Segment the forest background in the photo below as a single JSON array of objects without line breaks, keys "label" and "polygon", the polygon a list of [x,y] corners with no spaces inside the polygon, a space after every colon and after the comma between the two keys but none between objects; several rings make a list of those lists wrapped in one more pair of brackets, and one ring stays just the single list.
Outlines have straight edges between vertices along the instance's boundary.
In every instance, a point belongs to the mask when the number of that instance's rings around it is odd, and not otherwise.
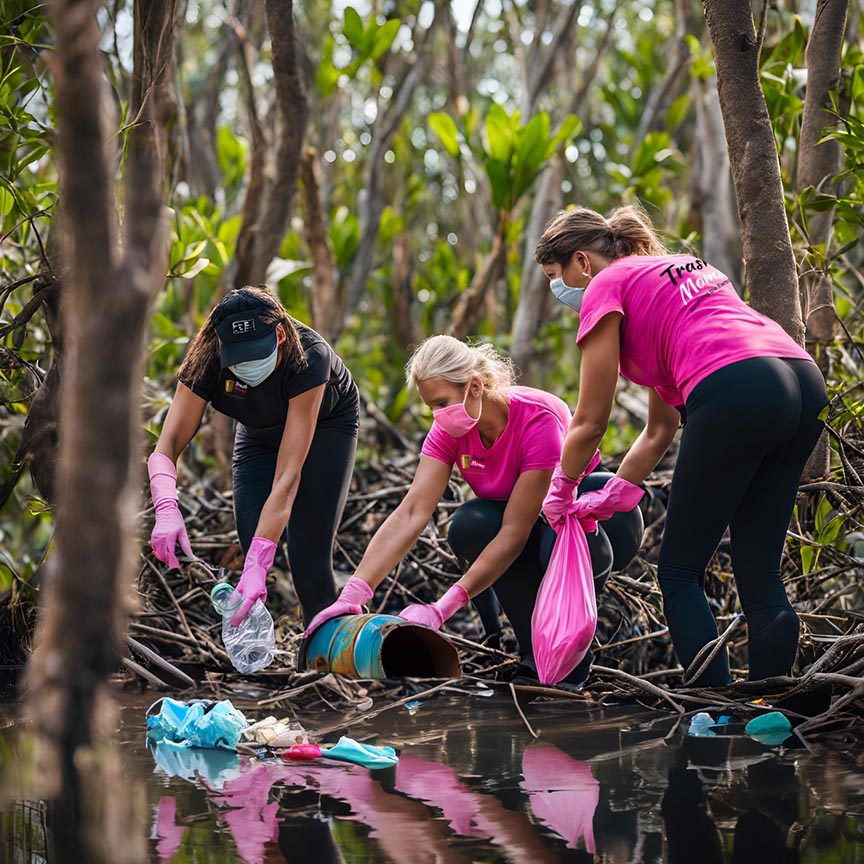
[{"label": "forest background", "polygon": [[[135,134],[151,122],[158,141],[171,249],[147,318],[145,398],[140,422],[150,447],[158,434],[186,346],[213,304],[234,285],[268,283],[292,314],[330,339],[358,381],[371,429],[360,446],[360,464],[419,440],[431,419],[405,387],[403,367],[411,348],[433,332],[488,340],[513,357],[525,383],[550,389],[575,405],[578,379],[577,317],[556,306],[531,253],[544,223],[560,208],[577,203],[604,212],[623,203],[640,202],[672,249],[697,251],[796,335],[795,302],[743,266],[742,236],[730,160],[708,24],[712,12],[686,0],[576,2],[497,0],[470,2],[173,2],[117,3],[89,6],[99,24],[101,110],[112,182],[111,200],[128,226]],[[860,510],[830,496],[832,482],[860,488],[864,290],[861,238],[864,185],[864,71],[858,2],[789,2],[756,8],[759,73],[776,145],[808,346],[827,374],[832,395],[831,478],[818,463],[810,477],[823,481],[824,495],[791,547],[805,573],[817,567],[823,547],[856,553]],[[69,266],[62,249],[56,80],[63,74],[54,52],[63,3],[49,20],[44,6],[22,0],[4,0],[0,30],[0,589],[8,600],[32,605],[54,537],[54,470],[62,433],[58,407],[68,338],[60,311]],[[212,414],[181,465],[181,481],[229,486],[231,424]],[[645,417],[644,395],[623,384],[602,450],[612,456],[629,446]],[[104,272],[102,295],[91,296],[90,315],[111,317],[114,264],[93,260],[92,270]],[[807,120],[807,80],[825,89],[819,114]],[[71,228],[87,207],[85,191],[64,209]],[[108,443],[116,430],[96,411],[91,420]],[[758,164],[747,166],[751,185],[762,177]]]}]

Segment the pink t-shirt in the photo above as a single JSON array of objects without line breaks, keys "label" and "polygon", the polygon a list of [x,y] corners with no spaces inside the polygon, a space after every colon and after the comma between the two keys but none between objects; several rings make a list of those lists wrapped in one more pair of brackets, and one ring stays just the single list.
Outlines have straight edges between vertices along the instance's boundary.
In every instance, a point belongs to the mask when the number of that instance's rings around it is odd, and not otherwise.
[{"label": "pink t-shirt", "polygon": [[630,256],[614,260],[592,279],[583,300],[577,339],[579,345],[605,315],[615,312],[623,313],[620,332],[620,370],[622,375],[637,384],[653,388],[664,402],[675,407],[681,406],[698,383],[717,370],[738,361],[758,357],[812,359],[777,323],[749,307],[736,293],[728,277],[703,260],[689,255]]},{"label": "pink t-shirt", "polygon": [[571,413],[567,405],[558,397],[541,390],[528,387],[516,386],[507,389],[509,412],[507,422],[499,438],[488,449],[483,443],[476,427],[458,439],[451,436],[434,422],[424,442],[421,453],[450,465],[456,464],[463,478],[478,497],[496,500],[508,499],[521,473],[532,470],[545,470],[554,468],[560,459],[563,440],[571,418]]}]

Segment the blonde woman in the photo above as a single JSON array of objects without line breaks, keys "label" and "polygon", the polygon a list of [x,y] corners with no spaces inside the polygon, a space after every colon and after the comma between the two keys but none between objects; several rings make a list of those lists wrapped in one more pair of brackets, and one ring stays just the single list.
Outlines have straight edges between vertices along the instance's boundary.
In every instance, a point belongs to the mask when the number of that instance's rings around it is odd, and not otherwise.
[{"label": "blonde woman", "polygon": [[[400,613],[402,617],[437,629],[471,598],[479,598],[486,630],[495,629],[496,612],[483,605],[484,592],[493,586],[518,640],[525,674],[532,673],[531,617],[537,592],[556,536],[540,512],[571,416],[567,405],[559,398],[541,390],[514,385],[513,365],[487,344],[469,345],[450,336],[438,335],[423,341],[407,364],[407,379],[433,412],[434,422],[424,442],[415,478],[404,499],[374,535],[354,575],[348,581],[337,602],[314,618],[306,634],[331,618],[346,614],[360,614],[381,582],[411,548],[427,524],[447,486],[454,464],[476,496],[457,510],[449,528],[448,541],[455,554],[467,566],[463,575],[436,603],[411,605]],[[602,530],[590,540],[595,574],[607,574],[612,564],[612,546]],[[574,674],[571,684],[584,680],[591,657]]]}]

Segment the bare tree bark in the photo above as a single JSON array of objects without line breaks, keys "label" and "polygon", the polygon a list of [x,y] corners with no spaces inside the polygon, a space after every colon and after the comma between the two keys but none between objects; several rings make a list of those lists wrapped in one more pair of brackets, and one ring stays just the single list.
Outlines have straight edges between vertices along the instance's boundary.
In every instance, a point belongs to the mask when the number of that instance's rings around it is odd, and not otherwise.
[{"label": "bare tree bark", "polygon": [[418,342],[411,310],[412,293],[411,288],[412,261],[410,233],[402,231],[393,240],[393,263],[391,273],[391,302],[389,311],[392,331],[402,351],[407,355]]},{"label": "bare tree bark", "polygon": [[[533,252],[546,223],[563,205],[562,183],[566,170],[566,164],[561,154],[555,154],[541,176],[539,189],[533,200],[530,217],[525,231],[519,299],[514,317],[512,332],[511,355],[521,373],[520,382],[526,385],[536,384],[537,358],[534,341],[541,325],[549,316],[551,304],[547,280],[533,259]],[[579,82],[568,108],[567,114],[579,114],[585,98],[597,76],[602,59],[608,47],[614,27],[616,7],[607,19],[605,31],[598,44],[591,62],[585,72],[577,71],[573,78],[578,76]]]},{"label": "bare tree bark", "polygon": [[331,345],[337,340],[343,328],[345,311],[345,298],[344,283],[336,277],[324,219],[321,201],[318,154],[314,148],[306,147],[301,164],[301,179],[303,195],[304,225],[305,238],[310,251],[312,262],[312,291],[310,301],[313,326]]},{"label": "bare tree bark", "polygon": [[440,4],[436,4],[434,17],[428,28],[422,44],[418,47],[411,65],[406,68],[394,88],[387,110],[378,114],[372,134],[372,142],[365,167],[363,192],[358,202],[358,211],[361,236],[351,267],[346,290],[348,311],[352,313],[356,309],[363,294],[373,265],[376,241],[381,218],[385,205],[382,193],[384,156],[394,136],[411,105],[414,93],[424,74],[429,52],[427,47],[441,17]]},{"label": "bare tree bark", "polygon": [[[820,0],[806,49],[807,83],[798,151],[797,172],[797,187],[799,192],[810,186],[824,192],[825,182],[843,168],[843,152],[839,142],[832,140],[819,143],[826,130],[836,126],[836,118],[826,109],[830,108],[829,91],[835,88],[839,82],[841,50],[849,0]],[[831,280],[824,271],[809,268],[802,276],[805,320],[810,351],[825,376],[829,374],[829,346],[834,340],[837,321]],[[822,246],[827,254],[830,246],[834,213],[833,209],[809,214],[809,246]],[[827,433],[823,434],[805,470],[805,479],[811,480],[828,475],[830,455]]]},{"label": "bare tree bark", "polygon": [[294,23],[292,0],[266,0],[265,5],[270,36],[276,100],[276,126],[275,157],[271,182],[266,185],[254,222],[250,224],[244,221],[244,228],[251,232],[250,242],[241,253],[238,241],[238,259],[234,283],[236,287],[248,284],[261,284],[265,279],[268,266],[278,253],[294,203],[301,155],[308,115],[308,107]]},{"label": "bare tree bark", "polygon": [[741,228],[738,218],[720,107],[715,78],[694,80],[692,89],[696,111],[695,156],[691,190],[691,219],[702,236],[700,250],[705,258],[734,281],[741,291]]},{"label": "bare tree bark", "polygon": [[501,216],[492,245],[475,274],[468,288],[461,294],[454,310],[450,334],[459,339],[465,339],[471,332],[475,326],[487,294],[504,272],[506,263],[506,245],[504,239],[506,231],[506,220]]},{"label": "bare tree bark", "polygon": [[[141,347],[148,305],[163,282],[167,266],[166,223],[162,216],[166,137],[156,121],[174,44],[174,0],[142,2],[135,18],[145,25],[135,31],[143,46],[134,70],[132,115],[137,121],[127,132],[123,253],[118,249],[113,163],[104,156],[113,137],[105,122],[107,97],[99,48],[98,3],[79,0],[55,0],[51,8],[58,46],[53,62],[59,129],[61,199],[65,212],[64,262],[69,266],[62,312],[68,348],[61,402],[61,455],[58,479],[55,576],[42,611],[42,639],[28,666],[28,709],[45,750],[43,764],[59,782],[58,819],[64,842],[56,848],[58,862],[146,861],[144,839],[123,822],[123,835],[83,824],[84,792],[100,769],[88,755],[95,743],[94,730],[107,699],[103,682],[118,665],[117,645],[134,576],[140,460],[138,453]],[[130,796],[108,795],[104,803],[114,815],[129,812]]]},{"label": "bare tree bark", "polygon": [[521,373],[520,383],[529,387],[535,383],[536,338],[543,322],[549,315],[551,293],[542,270],[533,259],[533,252],[547,222],[562,206],[561,186],[565,173],[565,161],[563,155],[555,153],[541,176],[539,190],[533,201],[530,217],[525,232],[520,294],[514,318],[510,356]]},{"label": "bare tree bark", "polygon": [[758,66],[761,35],[757,39],[749,0],[704,0],[704,10],[714,49],[720,102],[742,230],[745,265],[744,285],[753,307],[779,323],[799,344],[803,344],[804,331],[798,289],[796,268],[785,211],[778,157],[770,120],[760,83]]}]

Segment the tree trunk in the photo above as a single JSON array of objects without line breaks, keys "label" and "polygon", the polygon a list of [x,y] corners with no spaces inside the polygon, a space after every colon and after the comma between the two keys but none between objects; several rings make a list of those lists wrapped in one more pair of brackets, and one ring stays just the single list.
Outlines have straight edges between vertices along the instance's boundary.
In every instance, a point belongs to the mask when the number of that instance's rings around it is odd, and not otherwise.
[{"label": "tree trunk", "polygon": [[545,225],[555,212],[561,208],[563,198],[561,187],[565,172],[565,161],[560,153],[553,156],[541,177],[539,190],[533,202],[530,218],[525,231],[519,301],[517,306],[512,333],[511,354],[514,363],[521,372],[520,383],[527,386],[535,385],[535,341],[543,322],[549,315],[551,293],[548,287],[548,282],[540,266],[534,261],[533,254]]},{"label": "tree trunk", "polygon": [[[68,267],[62,313],[67,346],[61,402],[61,434],[56,531],[57,554],[52,563],[55,574],[42,611],[42,639],[28,666],[28,709],[45,750],[42,763],[59,783],[58,818],[64,841],[57,849],[57,861],[146,861],[143,837],[130,829],[123,813],[133,803],[128,796],[107,795],[100,816],[113,825],[84,824],[92,802],[84,794],[114,785],[94,779],[110,770],[91,758],[101,706],[108,702],[103,682],[117,667],[117,642],[132,592],[136,546],[140,459],[138,448],[142,342],[148,304],[161,285],[167,268],[167,225],[161,214],[165,141],[156,118],[173,51],[175,2],[143,2],[135,19],[160,25],[135,30],[144,50],[136,53],[133,93],[144,101],[130,106],[138,122],[128,131],[123,254],[118,250],[113,162],[104,156],[114,133],[104,123],[110,98],[105,89],[97,20],[98,3],[75,0],[55,0],[51,11],[58,43],[53,63],[59,130],[60,190],[65,215],[64,262]],[[124,830],[117,836],[118,813]]]},{"label": "tree trunk", "polygon": [[476,272],[469,287],[461,294],[454,310],[450,334],[459,339],[465,339],[471,332],[475,326],[487,294],[504,272],[506,261],[506,246],[504,239],[506,228],[505,219],[501,216],[492,246]]},{"label": "tree trunk", "polygon": [[276,124],[275,163],[272,174],[273,179],[264,190],[254,223],[248,229],[251,233],[250,241],[241,254],[238,241],[237,270],[234,281],[235,287],[250,284],[259,284],[265,281],[268,266],[277,255],[293,208],[302,149],[308,115],[308,107],[294,23],[292,0],[266,0],[265,5],[271,45],[276,101]]},{"label": "tree trunk", "polygon": [[[836,88],[839,80],[841,51],[848,0],[819,0],[806,51],[807,84],[798,150],[797,187],[799,192],[809,186],[825,191],[825,182],[843,168],[843,155],[840,143],[833,140],[818,144],[826,130],[836,126],[836,118],[825,109],[830,108],[829,91]],[[803,276],[804,309],[809,349],[826,378],[830,372],[828,347],[834,340],[837,320],[831,281],[825,271],[807,267]],[[826,255],[830,249],[834,208],[826,211],[809,213],[809,246],[823,247]],[[829,473],[830,452],[827,433],[823,434],[805,470],[804,479],[811,480],[825,476]]]},{"label": "tree trunk", "polygon": [[696,129],[695,154],[691,201],[691,217],[702,237],[700,250],[705,258],[733,280],[733,284],[741,291],[741,228],[735,206],[734,191],[730,173],[729,158],[723,128],[723,120],[717,98],[716,81],[712,79],[694,79],[693,86],[696,110]]},{"label": "tree trunk", "polygon": [[796,267],[785,211],[778,157],[771,124],[760,83],[758,63],[761,43],[756,34],[749,0],[704,0],[704,10],[714,49],[719,96],[743,236],[743,253],[745,261],[744,287],[754,308],[778,322],[799,344],[803,344],[804,330],[801,314]]},{"label": "tree trunk", "polygon": [[304,153],[301,165],[301,176],[304,210],[304,231],[312,262],[312,291],[310,301],[313,327],[331,344],[335,343],[341,333],[344,321],[345,309],[344,282],[336,278],[321,204],[320,175],[317,149],[308,146]]},{"label": "tree trunk", "polygon": [[393,262],[391,270],[391,302],[389,310],[393,335],[406,356],[418,342],[411,306],[412,294],[411,288],[412,262],[411,235],[403,230],[393,239]]}]

